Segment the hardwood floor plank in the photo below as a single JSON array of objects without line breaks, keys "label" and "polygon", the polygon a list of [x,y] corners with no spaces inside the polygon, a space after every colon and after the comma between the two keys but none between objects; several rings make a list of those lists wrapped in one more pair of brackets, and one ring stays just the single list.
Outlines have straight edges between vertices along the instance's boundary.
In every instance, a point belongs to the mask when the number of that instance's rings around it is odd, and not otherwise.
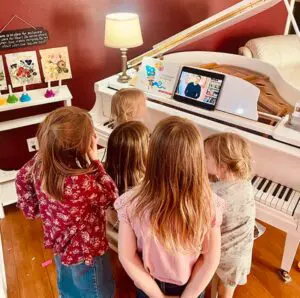
[{"label": "hardwood floor plank", "polygon": [[12,231],[11,229],[8,221],[3,221],[2,219],[1,224],[1,234],[3,249],[4,260],[6,273],[7,287],[7,292],[8,297],[19,298],[20,296],[19,289],[19,285],[17,273],[16,268],[14,253],[14,248],[12,242]]},{"label": "hardwood floor plank", "polygon": [[40,236],[41,230],[39,221],[31,221],[27,220],[18,212],[12,212],[10,217],[8,217],[8,223],[12,232],[12,243],[14,250],[15,263],[19,285],[20,298],[34,297],[38,293],[38,298],[48,298],[53,296],[52,290],[46,269],[41,266],[41,263],[45,261],[42,247],[40,241]]}]

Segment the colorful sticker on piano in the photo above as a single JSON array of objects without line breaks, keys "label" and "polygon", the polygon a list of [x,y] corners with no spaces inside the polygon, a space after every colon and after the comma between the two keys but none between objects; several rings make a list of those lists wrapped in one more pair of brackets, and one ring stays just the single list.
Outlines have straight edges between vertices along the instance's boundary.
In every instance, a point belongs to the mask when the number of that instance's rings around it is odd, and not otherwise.
[{"label": "colorful sticker on piano", "polygon": [[51,81],[56,81],[68,79],[72,79],[72,76],[69,58],[68,49],[67,47],[59,47],[61,48],[56,48],[40,50],[41,59],[44,76],[46,82]]},{"label": "colorful sticker on piano", "polygon": [[24,52],[9,54],[5,54],[6,61],[10,76],[12,85],[13,87],[17,87],[29,85],[34,84],[41,83],[41,79],[39,69],[36,53],[35,51],[27,51],[29,52]]},{"label": "colorful sticker on piano", "polygon": [[7,84],[5,72],[4,67],[3,61],[3,57],[1,55],[0,58],[0,91],[2,90],[6,90],[7,88]]}]

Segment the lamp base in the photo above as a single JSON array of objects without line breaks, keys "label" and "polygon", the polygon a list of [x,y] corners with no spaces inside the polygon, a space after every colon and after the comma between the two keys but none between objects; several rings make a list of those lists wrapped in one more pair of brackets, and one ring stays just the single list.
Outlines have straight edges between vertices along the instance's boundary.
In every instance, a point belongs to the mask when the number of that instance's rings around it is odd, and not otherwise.
[{"label": "lamp base", "polygon": [[124,83],[128,83],[131,78],[130,76],[125,73],[125,74],[123,73],[121,74],[120,74],[118,78],[118,82]]}]

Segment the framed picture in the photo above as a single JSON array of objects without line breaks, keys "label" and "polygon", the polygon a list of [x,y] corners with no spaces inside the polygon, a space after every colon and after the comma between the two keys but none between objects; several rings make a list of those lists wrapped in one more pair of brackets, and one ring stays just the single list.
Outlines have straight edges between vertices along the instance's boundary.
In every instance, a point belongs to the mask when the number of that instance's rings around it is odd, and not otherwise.
[{"label": "framed picture", "polygon": [[137,74],[137,77],[134,83],[135,87],[151,93],[157,93],[163,95],[167,97],[171,97],[176,81],[177,76],[180,66],[176,64],[172,63],[166,63],[163,61],[155,58],[145,57],[142,62],[141,66]]},{"label": "framed picture", "polygon": [[72,76],[69,58],[68,49],[67,47],[59,47],[61,48],[56,48],[40,50],[41,59],[44,76],[46,82],[53,81],[58,81],[72,78]]},{"label": "framed picture", "polygon": [[0,56],[0,91],[2,90],[6,90],[7,88],[7,84],[6,77],[4,69],[3,58],[4,57]]},{"label": "framed picture", "polygon": [[35,51],[27,51],[29,52],[24,52],[9,54],[5,54],[6,61],[10,76],[12,85],[13,87],[17,87],[41,83],[41,79],[39,69],[36,53]]}]

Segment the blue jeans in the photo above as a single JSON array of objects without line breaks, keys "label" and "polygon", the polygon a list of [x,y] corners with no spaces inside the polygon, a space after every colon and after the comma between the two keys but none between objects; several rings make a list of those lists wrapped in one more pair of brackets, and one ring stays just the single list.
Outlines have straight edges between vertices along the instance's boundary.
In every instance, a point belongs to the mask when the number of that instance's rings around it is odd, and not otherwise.
[{"label": "blue jeans", "polygon": [[[160,280],[155,280],[157,284],[161,290],[164,295],[171,296],[180,296],[183,292],[186,286],[186,285],[179,286],[179,285],[172,284],[159,281]],[[148,298],[148,297],[142,290],[138,289],[137,288],[137,293],[136,297],[139,298]],[[197,297],[200,298],[204,298],[205,291],[204,291]]]},{"label": "blue jeans", "polygon": [[55,259],[59,292],[61,298],[110,298],[114,297],[115,285],[112,275],[111,266],[108,253],[94,258],[93,263],[89,266],[83,263],[67,266],[62,264],[60,256],[56,255]]}]

